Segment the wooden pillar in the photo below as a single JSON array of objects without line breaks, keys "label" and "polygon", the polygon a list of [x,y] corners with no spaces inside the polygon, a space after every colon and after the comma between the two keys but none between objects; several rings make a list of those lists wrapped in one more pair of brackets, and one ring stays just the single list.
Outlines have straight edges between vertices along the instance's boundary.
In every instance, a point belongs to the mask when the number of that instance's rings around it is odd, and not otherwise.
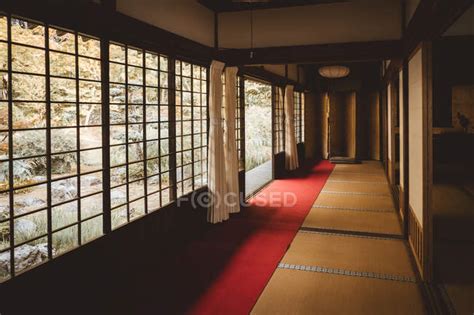
[{"label": "wooden pillar", "polygon": [[423,147],[424,169],[425,174],[423,181],[424,190],[423,197],[424,208],[423,217],[424,222],[423,229],[424,238],[423,242],[424,254],[423,277],[425,281],[431,281],[433,278],[433,220],[432,197],[433,171],[432,129],[433,92],[432,61],[432,42],[425,42],[422,44],[423,68],[423,108],[425,115],[423,122],[423,133],[424,143]]}]

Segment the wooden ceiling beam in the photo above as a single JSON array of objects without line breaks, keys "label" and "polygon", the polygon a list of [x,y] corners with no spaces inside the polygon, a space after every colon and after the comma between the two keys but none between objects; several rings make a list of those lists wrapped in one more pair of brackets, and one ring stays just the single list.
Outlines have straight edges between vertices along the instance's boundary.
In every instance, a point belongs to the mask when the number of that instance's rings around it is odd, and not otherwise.
[{"label": "wooden ceiling beam", "polygon": [[417,46],[421,41],[428,40],[432,40],[441,37],[444,32],[473,4],[473,0],[421,0],[421,1],[407,27],[403,41],[403,51],[405,56],[408,56]]},{"label": "wooden ceiling beam", "polygon": [[473,4],[473,0],[421,0],[421,1],[407,27],[404,31],[402,59],[396,58],[392,60],[382,80],[382,84],[385,85],[391,80],[395,78],[403,66],[403,58],[408,58],[421,41],[432,40],[441,38],[444,32]]},{"label": "wooden ceiling beam", "polygon": [[230,12],[252,10],[269,9],[291,7],[299,6],[316,5],[334,3],[346,2],[349,0],[268,0],[264,1],[236,0],[198,0],[198,2],[207,8],[213,11],[218,13],[225,12]]},{"label": "wooden ceiling beam", "polygon": [[399,40],[391,40],[387,41],[358,42],[348,43],[326,44],[295,46],[273,47],[249,49],[222,49],[217,54],[217,58],[224,61],[230,65],[274,64],[281,64],[296,63],[300,64],[322,62],[343,62],[366,61],[397,58],[401,56],[402,50],[402,42]]}]

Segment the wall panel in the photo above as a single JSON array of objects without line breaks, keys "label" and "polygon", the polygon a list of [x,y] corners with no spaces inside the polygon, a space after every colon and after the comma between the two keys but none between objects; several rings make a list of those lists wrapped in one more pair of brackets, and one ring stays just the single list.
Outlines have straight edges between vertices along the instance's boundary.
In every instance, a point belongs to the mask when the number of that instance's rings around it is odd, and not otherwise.
[{"label": "wall panel", "polygon": [[399,172],[400,186],[403,191],[404,187],[404,167],[405,163],[404,158],[404,142],[403,140],[405,135],[404,130],[405,123],[403,117],[404,119],[404,100],[403,96],[404,92],[403,87],[403,69],[399,74],[399,140],[400,138],[399,145],[399,157],[400,155],[399,162],[399,167],[400,171]]},{"label": "wall panel", "polygon": [[380,121],[379,117],[380,113],[379,93],[375,92],[370,94],[369,100],[370,100],[369,106],[370,126],[370,133],[369,131],[370,139],[370,158],[374,160],[380,160]]},{"label": "wall panel", "polygon": [[285,65],[278,65],[267,64],[263,65],[263,67],[264,69],[272,73],[285,77],[286,72],[285,69]]},{"label": "wall panel", "polygon": [[228,12],[219,14],[219,42],[221,48],[238,48],[282,46],[333,43],[369,41],[391,39],[399,39],[401,35],[401,15],[400,2],[392,0],[382,1],[364,0],[350,2],[276,9],[259,10],[253,11],[253,39],[251,38],[250,25],[250,11]]},{"label": "wall panel", "polygon": [[356,101],[356,92],[352,92],[347,95],[345,107],[346,107],[346,152],[348,157],[355,158],[356,156],[356,146],[357,142],[356,131],[356,110],[357,106]]},{"label": "wall panel", "polygon": [[288,67],[288,78],[295,81],[298,81],[298,69],[296,64],[289,64]]},{"label": "wall panel", "polygon": [[328,131],[329,125],[329,97],[328,93],[323,93],[321,96],[321,103],[320,107],[321,119],[321,144],[322,158],[326,160],[329,156],[329,146],[328,148],[329,140],[329,135]]},{"label": "wall panel", "polygon": [[162,1],[150,0],[117,0],[117,11],[142,21],[205,45],[210,46],[214,46],[214,13],[197,2],[193,0]]},{"label": "wall panel", "polygon": [[329,126],[328,131],[329,143],[329,147],[328,149],[330,157],[337,156],[345,156],[345,137],[343,125],[345,118],[343,107],[345,99],[341,93],[336,93],[332,92],[334,93],[329,93]]},{"label": "wall panel", "polygon": [[329,94],[329,120],[330,128],[329,132],[330,146],[330,155],[335,156],[356,157],[356,92],[335,92]]},{"label": "wall panel", "polygon": [[394,162],[392,158],[393,143],[392,139],[393,135],[392,112],[392,84],[389,84],[387,88],[387,145],[388,175],[390,183],[393,183],[393,171],[392,171],[394,166],[393,164]]}]

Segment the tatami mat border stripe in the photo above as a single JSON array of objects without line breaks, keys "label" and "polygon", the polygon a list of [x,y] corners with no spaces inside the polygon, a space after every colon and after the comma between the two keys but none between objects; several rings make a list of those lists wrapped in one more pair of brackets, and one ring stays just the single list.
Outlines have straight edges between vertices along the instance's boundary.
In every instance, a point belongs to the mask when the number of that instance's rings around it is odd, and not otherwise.
[{"label": "tatami mat border stripe", "polygon": [[315,234],[322,235],[334,236],[347,237],[351,237],[368,239],[381,240],[399,240],[399,239],[391,237],[384,237],[372,236],[356,234],[342,233],[325,232],[319,231],[312,231],[299,229],[299,233]]},{"label": "tatami mat border stripe", "polygon": [[391,197],[391,195],[387,193],[376,193],[360,192],[356,192],[340,191],[336,191],[322,190],[321,193],[332,194],[351,195],[373,196],[376,197]]},{"label": "tatami mat border stripe", "polygon": [[[339,170],[339,171],[336,170],[331,173],[331,175],[346,175],[350,176],[350,175],[357,175],[372,176],[376,176],[383,177],[386,175],[381,170],[379,174],[360,172],[348,172]],[[351,174],[349,175],[347,174]]]},{"label": "tatami mat border stripe", "polygon": [[374,279],[396,281],[405,282],[416,283],[416,279],[412,277],[395,275],[374,273],[372,272],[364,272],[348,270],[335,268],[331,268],[316,266],[303,265],[283,263],[279,263],[278,268],[283,269],[303,271],[341,275],[359,277],[370,278]]},{"label": "tatami mat border stripe", "polygon": [[373,184],[383,184],[388,185],[386,181],[371,181],[349,180],[333,180],[329,179],[328,178],[327,183],[334,183],[338,182],[345,183],[356,183]]},{"label": "tatami mat border stripe", "polygon": [[355,211],[374,212],[395,212],[395,210],[393,209],[374,209],[362,208],[342,207],[333,206],[321,205],[313,205],[312,208],[319,208],[337,210],[344,210]]},{"label": "tatami mat border stripe", "polygon": [[350,230],[346,230],[330,229],[323,227],[317,227],[304,226],[300,227],[299,231],[312,232],[318,232],[334,234],[338,234],[350,236],[352,235],[357,236],[365,236],[378,238],[385,239],[385,238],[397,240],[405,240],[404,236],[400,234],[389,234],[369,232],[358,231]]}]

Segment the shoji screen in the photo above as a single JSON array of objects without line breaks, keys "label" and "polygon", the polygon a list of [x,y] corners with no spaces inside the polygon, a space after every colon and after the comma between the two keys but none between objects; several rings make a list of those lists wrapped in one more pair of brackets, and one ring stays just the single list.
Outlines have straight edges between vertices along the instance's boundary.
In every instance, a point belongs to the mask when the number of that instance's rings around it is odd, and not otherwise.
[{"label": "shoji screen", "polygon": [[424,176],[423,169],[423,117],[424,113],[423,108],[423,93],[422,70],[422,49],[420,49],[412,58],[409,62],[409,114],[409,164],[409,204],[422,227],[423,223],[423,180]]}]

